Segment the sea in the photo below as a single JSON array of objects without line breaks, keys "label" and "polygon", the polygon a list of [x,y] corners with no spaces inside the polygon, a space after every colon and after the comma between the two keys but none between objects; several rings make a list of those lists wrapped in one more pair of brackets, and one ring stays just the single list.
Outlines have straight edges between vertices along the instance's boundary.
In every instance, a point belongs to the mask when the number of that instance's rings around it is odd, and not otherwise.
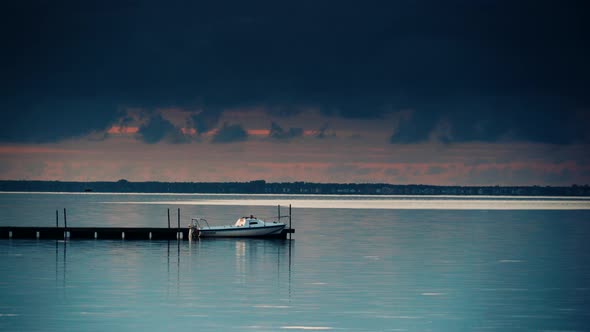
[{"label": "sea", "polygon": [[0,239],[0,331],[429,331],[590,331],[590,198],[561,197],[360,196],[71,193],[0,193],[0,226],[55,226],[57,210],[59,226],[63,226],[63,208],[67,209],[68,227],[95,226],[168,227],[168,212],[172,227],[187,227],[191,218],[205,218],[210,225],[232,224],[239,217],[250,214],[268,220],[287,215],[291,204],[293,233],[291,240],[237,239],[211,239],[171,241],[94,240]]}]

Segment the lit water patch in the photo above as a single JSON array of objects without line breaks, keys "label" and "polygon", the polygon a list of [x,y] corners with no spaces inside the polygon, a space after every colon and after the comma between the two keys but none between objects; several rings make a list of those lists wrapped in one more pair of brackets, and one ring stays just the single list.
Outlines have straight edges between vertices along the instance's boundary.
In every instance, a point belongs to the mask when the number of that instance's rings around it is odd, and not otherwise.
[{"label": "lit water patch", "polygon": [[106,204],[146,204],[169,205],[197,205],[220,206],[272,206],[281,205],[286,206],[291,204],[300,208],[312,208],[327,209],[331,208],[344,209],[399,209],[422,210],[590,210],[590,199],[546,199],[542,198],[534,199],[483,199],[449,198],[439,199],[430,197],[418,198],[413,197],[390,199],[360,199],[355,197],[354,199],[305,199],[293,198],[289,200],[279,199],[208,199],[149,201],[130,201],[102,202]]},{"label": "lit water patch", "polygon": [[508,259],[504,259],[502,260],[497,261],[500,263],[519,263],[523,262],[522,260]]},{"label": "lit water patch", "polygon": [[266,308],[281,309],[285,309],[290,308],[289,306],[281,305],[255,305],[254,308]]},{"label": "lit water patch", "polygon": [[334,328],[330,327],[311,326],[284,326],[280,328],[282,329],[299,330],[331,330]]}]

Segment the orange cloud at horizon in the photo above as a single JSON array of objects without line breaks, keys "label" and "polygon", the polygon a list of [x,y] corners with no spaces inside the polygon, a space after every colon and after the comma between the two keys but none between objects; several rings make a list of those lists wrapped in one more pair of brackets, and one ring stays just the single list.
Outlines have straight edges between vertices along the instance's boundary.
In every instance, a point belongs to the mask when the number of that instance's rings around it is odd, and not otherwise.
[{"label": "orange cloud at horizon", "polygon": [[257,136],[267,136],[270,134],[270,130],[266,129],[247,129],[247,131],[248,135]]},{"label": "orange cloud at horizon", "polygon": [[63,154],[74,154],[87,153],[88,151],[81,150],[77,149],[69,149],[49,147],[39,146],[0,146],[0,154]]},{"label": "orange cloud at horizon", "polygon": [[[216,160],[192,159],[175,160],[169,157],[156,160],[148,158],[143,160],[102,160],[98,155],[91,160],[86,158],[72,159],[42,158],[35,164],[36,173],[24,174],[22,170],[30,169],[35,165],[25,158],[12,161],[3,161],[4,169],[0,174],[1,179],[55,180],[70,181],[114,181],[123,178],[133,181],[211,182],[228,182],[235,181],[244,182],[261,179],[271,182],[300,181],[326,183],[332,182],[345,183],[353,182],[362,183],[426,184],[433,185],[531,185],[540,183],[534,179],[551,178],[559,178],[563,171],[575,174],[589,174],[590,167],[581,168],[570,162],[565,162],[558,165],[515,162],[503,164],[466,166],[461,163],[384,163],[358,162],[344,163],[305,161],[296,162],[243,160],[240,167],[223,159]],[[521,172],[526,172],[530,177],[522,178]]]},{"label": "orange cloud at horizon", "polygon": [[[270,133],[265,129],[252,129],[252,139],[245,142],[226,144],[211,144],[207,139],[195,140],[185,144],[173,144],[166,142],[146,145],[129,135],[117,134],[106,140],[80,139],[48,144],[0,146],[0,179],[60,180],[65,181],[110,181],[125,178],[131,181],[215,182],[248,181],[262,179],[271,182],[300,181],[312,182],[425,184],[442,185],[565,185],[590,183],[590,165],[581,155],[582,147],[564,147],[556,152],[552,146],[540,145],[457,144],[453,145],[422,144],[408,145],[395,145],[362,138],[352,140],[345,138],[315,139],[302,139],[290,144],[260,137]],[[137,127],[129,130],[117,128],[112,132],[134,132]]]},{"label": "orange cloud at horizon", "polygon": [[128,134],[134,134],[138,132],[139,128],[135,126],[113,126],[106,132],[109,134],[119,135]]},{"label": "orange cloud at horizon", "polygon": [[188,135],[195,135],[197,133],[195,129],[193,128],[182,128],[180,129],[183,134]]}]

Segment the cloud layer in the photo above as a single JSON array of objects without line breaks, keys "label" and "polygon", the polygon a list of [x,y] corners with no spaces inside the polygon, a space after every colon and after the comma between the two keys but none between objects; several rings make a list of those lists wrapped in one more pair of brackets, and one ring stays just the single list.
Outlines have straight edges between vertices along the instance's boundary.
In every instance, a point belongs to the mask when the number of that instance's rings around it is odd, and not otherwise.
[{"label": "cloud layer", "polygon": [[139,127],[137,134],[141,141],[149,144],[153,144],[162,141],[166,141],[172,143],[186,143],[189,139],[182,133],[181,129],[175,126],[169,121],[165,119],[159,114],[155,114],[150,116],[146,123]]},{"label": "cloud layer", "polygon": [[216,132],[212,139],[212,143],[228,143],[246,141],[248,138],[248,134],[244,128],[237,124],[232,124],[224,123],[222,127]]},{"label": "cloud layer", "polygon": [[293,138],[302,137],[304,132],[303,128],[292,127],[287,130],[283,129],[281,126],[274,122],[271,122],[271,127],[269,131],[269,137],[276,139],[283,140],[288,140]]},{"label": "cloud layer", "polygon": [[[315,108],[326,116],[354,119],[378,119],[391,112],[413,110],[412,115],[391,128],[391,143],[409,143],[435,139],[452,142],[516,140],[557,144],[588,142],[590,70],[589,22],[584,14],[588,8],[586,1],[425,1],[373,1],[345,3],[341,1],[263,1],[222,3],[214,1],[168,1],[164,7],[160,1],[75,1],[43,2],[22,0],[4,5],[0,18],[0,36],[4,47],[0,57],[0,110],[2,115],[0,142],[50,142],[106,129],[121,118],[120,110],[130,107],[150,109],[173,107],[194,111],[190,116],[198,136],[219,127],[223,110],[262,107],[272,114],[293,115],[304,109]],[[157,139],[147,126],[139,135],[146,143]],[[152,129],[166,123],[155,118]]]}]

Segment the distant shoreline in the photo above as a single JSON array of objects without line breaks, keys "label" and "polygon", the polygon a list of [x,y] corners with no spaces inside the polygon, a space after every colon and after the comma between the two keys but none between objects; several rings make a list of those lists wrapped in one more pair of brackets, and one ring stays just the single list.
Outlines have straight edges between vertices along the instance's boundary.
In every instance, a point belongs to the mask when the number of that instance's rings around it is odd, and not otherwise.
[{"label": "distant shoreline", "polygon": [[0,180],[0,192],[59,192],[72,193],[79,192],[102,193],[134,193],[223,194],[286,194],[291,195],[306,194],[351,195],[368,195],[373,196],[392,195],[443,196],[447,195],[456,196],[538,196],[573,197],[590,196],[590,185],[573,185],[568,187],[546,186],[445,186],[423,185],[403,185],[372,183],[363,183],[359,184],[296,182],[273,183],[260,180],[245,182],[131,182],[126,180],[112,181],[82,182],[56,181],[4,180]]}]

